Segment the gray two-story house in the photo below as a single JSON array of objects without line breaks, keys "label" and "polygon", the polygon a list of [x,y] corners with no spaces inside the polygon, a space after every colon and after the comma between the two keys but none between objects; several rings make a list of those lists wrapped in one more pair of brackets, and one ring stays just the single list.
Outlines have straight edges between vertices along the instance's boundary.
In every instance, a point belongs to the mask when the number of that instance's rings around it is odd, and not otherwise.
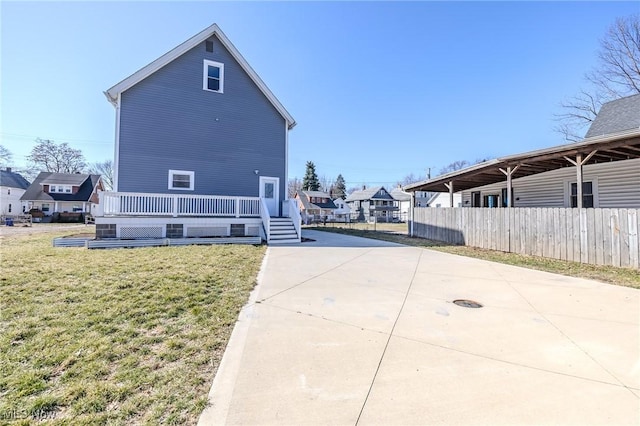
[{"label": "gray two-story house", "polygon": [[215,23],[107,90],[104,94],[116,110],[116,131],[114,169],[114,192],[102,194],[105,201],[100,215],[96,219],[98,238],[163,238],[241,236],[261,236],[269,241],[273,235],[284,235],[283,240],[299,239],[299,224],[287,222],[287,228],[293,228],[293,233],[270,232],[280,217],[289,215],[289,203],[286,198],[288,133],[297,123]]}]

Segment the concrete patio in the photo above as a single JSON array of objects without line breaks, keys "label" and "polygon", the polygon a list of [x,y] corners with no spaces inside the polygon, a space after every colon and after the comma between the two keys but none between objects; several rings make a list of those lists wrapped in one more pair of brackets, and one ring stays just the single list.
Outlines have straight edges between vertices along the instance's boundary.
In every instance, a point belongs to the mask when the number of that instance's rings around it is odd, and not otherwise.
[{"label": "concrete patio", "polygon": [[[254,293],[240,315],[210,392],[210,404],[200,418],[200,425],[227,424],[337,424],[640,424],[640,291],[626,288],[384,242],[306,230],[304,236],[317,241],[269,248]],[[471,299],[484,305],[476,310],[452,304],[455,299]]]}]

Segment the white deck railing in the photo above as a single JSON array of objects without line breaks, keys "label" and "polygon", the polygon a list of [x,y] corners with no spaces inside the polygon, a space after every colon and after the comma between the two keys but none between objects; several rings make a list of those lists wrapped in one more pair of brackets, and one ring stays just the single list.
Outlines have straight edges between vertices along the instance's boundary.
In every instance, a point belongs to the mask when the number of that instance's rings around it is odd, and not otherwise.
[{"label": "white deck railing", "polygon": [[235,217],[260,217],[261,209],[260,197],[248,197],[166,194],[111,192],[100,192],[100,211],[97,216],[166,216]]}]

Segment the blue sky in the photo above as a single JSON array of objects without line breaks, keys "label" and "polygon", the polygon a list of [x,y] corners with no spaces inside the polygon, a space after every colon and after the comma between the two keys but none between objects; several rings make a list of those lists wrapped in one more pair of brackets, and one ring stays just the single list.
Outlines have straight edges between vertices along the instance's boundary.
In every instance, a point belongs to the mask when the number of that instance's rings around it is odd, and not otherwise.
[{"label": "blue sky", "polygon": [[563,143],[562,137],[553,131],[555,114],[560,113],[559,102],[577,93],[583,85],[582,76],[596,64],[599,41],[616,17],[640,12],[639,2],[156,2],[1,2],[0,6],[1,66],[0,143],[13,152],[16,165],[23,165],[37,137],[68,143],[83,151],[89,163],[113,158],[115,112],[102,92],[198,32],[216,22],[299,123],[289,136],[289,176],[302,178],[307,160],[314,161],[318,174],[333,180],[340,172],[351,186],[380,184],[390,186],[410,173],[423,177],[430,166],[434,172],[456,160],[473,160],[527,151]]}]

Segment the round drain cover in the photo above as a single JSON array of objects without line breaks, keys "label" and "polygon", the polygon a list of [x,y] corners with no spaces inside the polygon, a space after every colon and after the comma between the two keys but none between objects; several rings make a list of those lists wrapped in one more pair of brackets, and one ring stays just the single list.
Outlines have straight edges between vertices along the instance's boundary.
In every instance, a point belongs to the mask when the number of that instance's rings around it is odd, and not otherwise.
[{"label": "round drain cover", "polygon": [[477,302],[471,300],[461,299],[457,299],[459,300],[454,300],[453,303],[459,306],[470,308],[481,308],[483,305]]}]

